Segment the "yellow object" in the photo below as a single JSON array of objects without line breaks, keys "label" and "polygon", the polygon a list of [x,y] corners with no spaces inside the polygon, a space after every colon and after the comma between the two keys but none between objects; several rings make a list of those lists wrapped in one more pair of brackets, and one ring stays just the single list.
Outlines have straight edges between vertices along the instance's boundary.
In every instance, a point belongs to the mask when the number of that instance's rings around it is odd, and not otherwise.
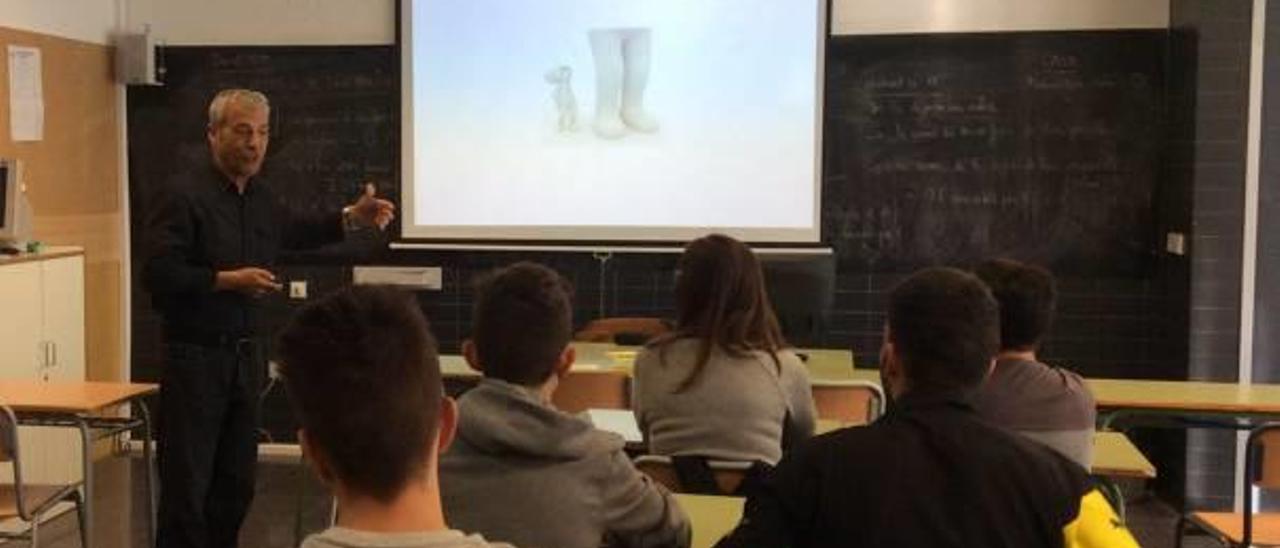
[{"label": "yellow object", "polygon": [[1063,531],[1065,548],[1139,548],[1138,543],[1120,520],[1108,502],[1098,490],[1092,490],[1082,498],[1078,514],[1075,520],[1066,526]]},{"label": "yellow object", "polygon": [[736,497],[675,494],[677,502],[689,517],[692,528],[692,539],[691,548],[710,548],[723,537],[732,531],[739,524],[746,499]]}]

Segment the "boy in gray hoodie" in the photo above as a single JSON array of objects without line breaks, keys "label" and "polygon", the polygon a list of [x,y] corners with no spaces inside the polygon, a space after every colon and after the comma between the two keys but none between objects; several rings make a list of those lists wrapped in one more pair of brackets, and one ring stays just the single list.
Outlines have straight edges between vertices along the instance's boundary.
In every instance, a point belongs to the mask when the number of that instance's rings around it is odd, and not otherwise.
[{"label": "boy in gray hoodie", "polygon": [[596,429],[584,419],[558,411],[549,403],[559,381],[569,370],[575,357],[570,341],[572,330],[571,290],[565,280],[547,266],[520,262],[495,272],[479,285],[474,306],[472,339],[463,344],[463,353],[471,366],[485,375],[481,383],[459,399],[459,422],[456,442],[442,458],[440,471],[445,512],[449,522],[492,538],[530,548],[598,548],[602,545],[632,547],[686,547],[691,540],[687,518],[667,491],[636,470],[623,450],[624,441],[619,436]]},{"label": "boy in gray hoodie", "polygon": [[337,497],[340,511],[338,525],[305,540],[302,548],[478,548],[511,546],[487,543],[481,536],[468,536],[447,527],[441,508],[436,456],[449,444],[455,430],[457,412],[453,401],[443,397],[437,350],[423,314],[410,294],[384,287],[355,286],[303,307],[281,334],[278,345],[285,385],[302,427],[297,434],[305,455]]}]

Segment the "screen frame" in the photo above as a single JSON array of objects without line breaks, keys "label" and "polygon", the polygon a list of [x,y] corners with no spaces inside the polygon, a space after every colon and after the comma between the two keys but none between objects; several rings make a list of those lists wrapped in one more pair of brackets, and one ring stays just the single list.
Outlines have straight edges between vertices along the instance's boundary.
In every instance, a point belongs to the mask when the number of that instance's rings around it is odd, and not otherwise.
[{"label": "screen frame", "polygon": [[[812,0],[819,11],[816,51],[814,118],[814,153],[811,226],[802,228],[784,227],[721,227],[711,226],[659,227],[627,225],[594,226],[590,225],[552,225],[534,226],[512,225],[463,225],[420,227],[413,225],[416,187],[412,183],[415,177],[413,86],[413,54],[411,45],[406,39],[413,27],[413,2],[426,0],[396,0],[395,12],[396,24],[395,52],[397,59],[400,101],[400,232],[398,242],[457,244],[512,244],[516,245],[555,244],[571,245],[603,241],[613,245],[667,245],[690,241],[709,233],[722,233],[756,245],[819,245],[823,243],[822,218],[822,194],[825,171],[826,60],[831,34],[832,0]],[[649,238],[639,239],[634,236],[641,229]]]}]

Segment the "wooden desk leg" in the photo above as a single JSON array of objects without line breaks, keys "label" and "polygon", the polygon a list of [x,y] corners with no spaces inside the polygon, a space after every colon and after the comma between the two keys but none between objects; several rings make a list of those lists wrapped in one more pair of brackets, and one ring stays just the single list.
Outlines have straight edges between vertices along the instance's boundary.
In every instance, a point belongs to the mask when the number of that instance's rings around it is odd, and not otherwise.
[{"label": "wooden desk leg", "polygon": [[93,492],[92,447],[93,448],[90,429],[86,417],[74,414],[73,419],[81,435],[82,445],[82,461],[83,495],[84,493],[82,527],[89,531],[85,538],[86,542],[85,548],[89,548],[93,538],[94,512],[95,502]]}]

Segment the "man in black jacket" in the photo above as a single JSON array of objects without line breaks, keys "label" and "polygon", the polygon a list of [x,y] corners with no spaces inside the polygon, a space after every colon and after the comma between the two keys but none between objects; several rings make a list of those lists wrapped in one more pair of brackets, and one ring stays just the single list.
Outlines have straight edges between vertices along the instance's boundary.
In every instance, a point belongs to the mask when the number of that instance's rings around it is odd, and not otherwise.
[{"label": "man in black jacket", "polygon": [[257,177],[269,142],[269,105],[265,96],[256,91],[237,89],[221,91],[210,104],[207,135],[211,161],[177,177],[159,191],[149,211],[147,256],[142,278],[164,320],[166,362],[161,381],[159,456],[161,488],[157,541],[159,547],[225,548],[236,545],[239,529],[254,494],[258,385],[265,373],[256,310],[261,297],[282,287],[271,271],[280,250],[313,247],[341,240],[345,226],[386,226],[393,216],[394,205],[374,197],[371,184],[356,203],[339,212],[312,218],[297,215]]},{"label": "man in black jacket", "polygon": [[998,304],[980,280],[959,270],[936,268],[915,273],[892,291],[881,361],[882,378],[895,403],[889,413],[871,426],[845,429],[813,439],[783,459],[747,502],[740,526],[717,545],[721,548],[837,546],[891,548],[926,547],[1024,548],[1093,546],[1136,546],[1127,532],[1114,519],[1110,506],[1092,489],[1084,470],[1050,449],[982,422],[967,401],[989,371],[1000,344]]}]

